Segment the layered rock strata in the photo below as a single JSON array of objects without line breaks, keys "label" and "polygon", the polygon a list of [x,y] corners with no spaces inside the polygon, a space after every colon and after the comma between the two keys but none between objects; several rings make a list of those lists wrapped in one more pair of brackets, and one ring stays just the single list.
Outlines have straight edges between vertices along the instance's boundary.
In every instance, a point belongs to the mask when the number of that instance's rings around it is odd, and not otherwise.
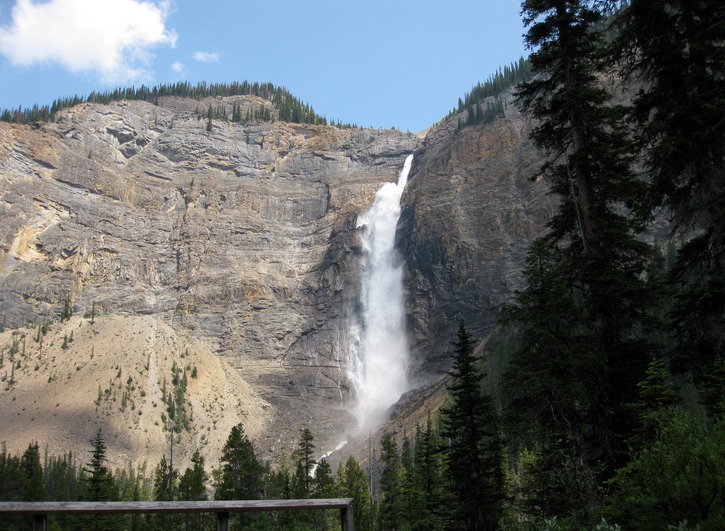
[{"label": "layered rock strata", "polygon": [[[94,335],[118,338],[95,349],[94,360],[107,357],[119,360],[103,370],[129,372],[152,391],[163,383],[144,372],[142,343],[131,357],[122,336],[130,330],[149,338],[162,325],[170,352],[164,363],[186,366],[182,345],[193,343],[195,356],[216,357],[235,368],[238,379],[227,374],[221,395],[234,395],[243,388],[240,401],[195,398],[200,424],[205,415],[217,421],[206,428],[210,464],[227,434],[221,416],[248,424],[258,448],[271,459],[294,448],[302,426],[314,431],[320,451],[331,449],[356,429],[350,410],[355,391],[348,377],[350,315],[359,315],[360,235],[355,223],[383,183],[396,181],[406,155],[415,152],[397,233],[397,247],[404,262],[412,385],[420,388],[403,397],[386,429],[409,429],[443,400],[445,385],[441,377],[450,366],[450,342],[462,318],[476,340],[483,340],[495,324],[499,309],[521,285],[521,272],[528,243],[541,233],[554,208],[544,182],[529,182],[538,165],[538,155],[527,140],[529,125],[509,103],[505,118],[488,125],[457,129],[455,118],[433,127],[424,138],[395,131],[350,129],[272,122],[241,124],[213,119],[210,132],[202,108],[257,108],[265,102],[251,96],[197,100],[164,97],[155,105],[143,102],[80,105],[61,114],[56,122],[31,126],[0,124],[0,314],[6,328],[28,327],[1,335],[4,350],[24,334],[27,351],[15,359],[17,384],[3,386],[0,403],[10,414],[0,420],[19,426],[29,421],[13,409],[13,402],[38,407],[30,393],[44,380],[31,373],[51,370],[72,382],[76,371],[90,371],[94,364],[82,362],[84,354],[61,348],[60,337],[72,330],[65,324],[51,332],[52,343],[30,341],[40,323],[58,316],[66,303],[87,321],[75,321],[87,346]],[[143,448],[147,456],[156,456],[142,440],[164,441],[161,425],[134,423],[127,426],[137,437],[114,455],[127,456],[129,448]],[[120,412],[118,403],[98,413],[92,387],[80,386],[95,423]],[[136,396],[143,414],[158,415],[153,405]],[[89,329],[87,323],[91,312],[102,317]],[[79,435],[75,449],[84,448],[88,437]],[[201,440],[189,435],[187,453]],[[74,363],[61,369],[64,351]],[[367,444],[350,443],[351,452]],[[52,390],[63,399],[59,383]],[[195,381],[197,396],[206,395]],[[115,319],[127,315],[132,324]],[[9,377],[7,362],[0,372]]]},{"label": "layered rock strata", "polygon": [[193,109],[257,103],[252,96],[198,102],[167,97],[155,105],[143,102],[119,102],[108,105],[84,104],[60,115],[55,123],[26,126],[0,124],[0,314],[9,328],[57,316],[66,299],[77,312],[95,311],[115,315],[153,315],[201,341],[236,366],[242,378],[283,412],[269,423],[270,446],[285,446],[305,424],[322,435],[354,422],[346,412],[352,393],[347,377],[346,312],[356,310],[359,239],[355,226],[357,214],[368,207],[377,189],[386,181],[395,181],[406,156],[420,145],[417,136],[396,132],[300,125],[278,122],[243,125],[214,119],[209,133],[206,119]]}]

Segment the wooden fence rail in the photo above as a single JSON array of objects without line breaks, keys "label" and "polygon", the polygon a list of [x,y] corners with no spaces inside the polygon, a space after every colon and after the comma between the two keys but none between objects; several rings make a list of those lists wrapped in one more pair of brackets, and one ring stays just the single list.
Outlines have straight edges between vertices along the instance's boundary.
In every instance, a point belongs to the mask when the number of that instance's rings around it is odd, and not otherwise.
[{"label": "wooden fence rail", "polygon": [[265,500],[172,501],[164,502],[151,501],[119,502],[0,502],[0,515],[32,515],[34,519],[34,531],[46,531],[47,516],[51,514],[90,514],[99,515],[133,513],[217,513],[217,531],[227,531],[230,512],[267,512],[287,510],[312,510],[339,509],[341,514],[341,531],[354,531],[354,520],[352,510],[352,499],[348,498],[333,499]]}]

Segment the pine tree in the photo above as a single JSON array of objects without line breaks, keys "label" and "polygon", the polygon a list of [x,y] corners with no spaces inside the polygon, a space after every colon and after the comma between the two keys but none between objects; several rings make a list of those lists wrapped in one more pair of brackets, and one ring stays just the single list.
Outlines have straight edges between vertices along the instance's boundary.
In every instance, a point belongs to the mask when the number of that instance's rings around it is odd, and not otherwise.
[{"label": "pine tree", "polygon": [[422,494],[422,503],[418,503],[418,525],[417,529],[433,531],[439,529],[443,526],[442,516],[443,512],[443,495],[444,481],[441,454],[442,443],[435,424],[429,412],[427,419],[426,427],[424,431],[418,427],[416,431],[415,448],[414,452],[416,485]]},{"label": "pine tree", "polygon": [[85,482],[84,499],[95,501],[111,501],[117,499],[118,495],[115,488],[111,471],[107,466],[107,451],[102,431],[99,427],[92,440],[92,447],[90,460],[84,468],[84,472],[87,474]]},{"label": "pine tree", "polygon": [[[316,466],[312,483],[311,497],[318,498],[332,498],[336,497],[338,492],[331,466],[327,460],[321,459]],[[324,530],[322,531],[338,529],[339,524],[339,513],[336,511],[314,511],[313,521],[315,529]]]},{"label": "pine tree", "polygon": [[394,435],[388,432],[383,435],[381,442],[381,453],[380,457],[382,468],[380,479],[380,492],[378,522],[379,528],[393,531],[401,529],[402,517],[401,519],[402,505],[401,464],[396,441]]},{"label": "pine tree", "polygon": [[264,467],[256,458],[252,444],[246,435],[242,423],[233,427],[223,448],[220,460],[220,475],[215,486],[215,499],[222,500],[238,499],[243,500],[250,500],[259,499],[263,487]]},{"label": "pine tree", "polygon": [[29,501],[43,501],[45,498],[43,479],[43,472],[40,461],[39,447],[37,443],[30,444],[23,454],[21,460],[21,464],[25,478],[25,487],[24,500]]},{"label": "pine tree", "polygon": [[[28,481],[22,460],[18,455],[9,455],[6,450],[5,442],[3,441],[0,445],[2,449],[0,456],[0,500],[7,501],[20,501],[28,495]],[[6,528],[10,530],[19,529],[27,529],[32,527],[32,518],[19,516],[12,517],[5,517],[0,520],[0,527],[4,529]]]},{"label": "pine tree", "polygon": [[[191,457],[192,467],[186,469],[179,479],[178,490],[178,499],[191,501],[207,499],[206,486],[209,478],[204,468],[204,458],[197,449]],[[184,519],[185,523],[185,529],[195,529],[199,530],[203,529],[204,516],[200,514],[194,515],[185,515]]]},{"label": "pine tree", "polygon": [[502,504],[504,493],[501,446],[499,431],[499,421],[490,396],[482,391],[482,373],[474,356],[470,337],[462,321],[458,330],[457,339],[454,343],[454,360],[450,374],[453,380],[449,386],[449,403],[441,409],[443,426],[442,435],[449,440],[446,455],[448,481],[448,490],[452,496],[450,502],[452,519],[460,529],[497,529],[499,519],[502,515]]},{"label": "pine tree", "polygon": [[170,501],[174,500],[176,490],[175,485],[178,472],[172,468],[165,455],[163,455],[155,470],[154,477],[153,498],[157,501]]},{"label": "pine tree", "polygon": [[353,499],[352,507],[357,529],[364,530],[372,529],[372,512],[371,507],[372,503],[368,481],[368,477],[354,458],[351,455],[344,464],[341,464],[338,470],[338,482],[340,493],[343,497],[348,497]]},{"label": "pine tree", "polygon": [[315,445],[314,444],[314,437],[309,428],[304,428],[301,432],[300,438],[298,445],[292,456],[297,459],[296,468],[293,480],[293,489],[296,498],[309,498],[312,490],[311,486],[312,480],[311,476],[316,463],[314,456]]},{"label": "pine tree", "polygon": [[[291,492],[293,497],[300,499],[310,498],[313,494],[314,480],[313,475],[317,463],[314,457],[314,451],[315,449],[313,433],[308,428],[301,429],[300,438],[297,446],[293,452],[292,456],[295,461],[295,471],[291,478]],[[319,515],[311,511],[300,511],[295,513],[293,518],[288,519],[287,525],[313,526]]]},{"label": "pine tree", "polygon": [[316,468],[313,483],[312,495],[316,498],[331,498],[335,496],[336,492],[336,488],[331,466],[327,460],[321,459]]},{"label": "pine tree", "polygon": [[598,380],[599,357],[592,351],[583,319],[559,262],[555,247],[545,239],[538,239],[530,247],[524,271],[527,290],[517,293],[515,304],[502,311],[502,324],[516,327],[516,345],[504,373],[503,385],[507,399],[505,411],[512,448],[535,459],[527,468],[526,480],[518,497],[523,501],[522,512],[568,517],[584,508],[589,513],[594,502],[595,488],[593,473],[587,472],[594,450],[586,436],[597,401],[596,391]]},{"label": "pine tree", "polygon": [[[102,431],[99,427],[92,440],[92,447],[90,460],[83,469],[85,475],[82,496],[82,500],[95,501],[111,501],[118,500],[119,494],[111,472],[107,465],[107,451]],[[121,522],[113,516],[94,516],[83,519],[85,529],[102,530],[120,529]]]},{"label": "pine tree", "polygon": [[[586,331],[584,344],[578,345],[597,377],[595,388],[597,394],[586,414],[590,417],[579,436],[583,440],[577,459],[584,461],[583,471],[595,471],[604,479],[627,458],[627,438],[634,428],[635,421],[627,406],[636,398],[637,384],[642,378],[653,349],[643,332],[648,325],[648,309],[653,306],[651,292],[644,276],[650,256],[650,247],[638,237],[642,222],[630,212],[644,192],[645,184],[634,176],[632,169],[632,143],[625,121],[625,108],[612,103],[610,95],[602,85],[601,59],[604,52],[601,33],[595,30],[604,21],[596,3],[567,0],[531,1],[523,2],[523,17],[528,29],[525,43],[534,50],[530,57],[533,70],[538,76],[520,85],[517,94],[517,104],[538,122],[531,135],[534,142],[547,156],[540,172],[549,180],[551,192],[561,198],[560,207],[548,226],[547,239],[551,242],[561,274],[576,303],[580,330]],[[594,516],[586,507],[584,519]]]},{"label": "pine tree", "polygon": [[[400,480],[401,488],[400,517],[402,528],[414,531],[427,529],[428,509],[426,501],[423,478],[418,472],[417,456],[414,449],[418,445],[404,434],[401,450],[401,456],[400,461],[401,465]],[[416,434],[422,438],[422,431],[418,428]]]},{"label": "pine tree", "polygon": [[631,405],[640,424],[631,440],[635,448],[644,444],[650,443],[659,435],[668,415],[665,411],[669,407],[677,404],[679,400],[670,374],[661,358],[655,357],[650,363],[647,370],[645,379],[639,384],[639,399]]},{"label": "pine tree", "polygon": [[725,424],[721,421],[707,431],[699,418],[677,406],[670,406],[661,409],[657,436],[639,451],[627,465],[618,470],[612,481],[614,496],[604,511],[608,518],[630,529],[723,529],[725,525]]},{"label": "pine tree", "polygon": [[[245,433],[242,423],[233,426],[222,450],[220,465],[215,474],[215,500],[255,500],[260,498],[264,492],[266,469],[264,465],[257,460],[252,444]],[[243,528],[260,519],[259,515],[249,515],[233,514],[230,521]]]},{"label": "pine tree", "polygon": [[672,316],[674,368],[677,372],[690,371],[704,393],[704,402],[713,418],[725,412],[719,404],[725,384],[725,372],[716,369],[725,365],[725,327],[722,317],[725,312],[725,68],[725,4],[716,0],[687,1],[683,0],[632,0],[618,18],[619,37],[616,43],[621,66],[643,86],[634,100],[632,115],[637,126],[639,145],[643,146],[646,178],[650,181],[645,214],[664,206],[673,218],[675,228],[685,243],[680,250],[674,280],[681,288]]},{"label": "pine tree", "polygon": [[183,500],[198,500],[206,498],[206,485],[209,478],[204,468],[204,458],[197,449],[194,453],[191,458],[192,467],[186,469],[179,480],[178,493],[178,499]]}]

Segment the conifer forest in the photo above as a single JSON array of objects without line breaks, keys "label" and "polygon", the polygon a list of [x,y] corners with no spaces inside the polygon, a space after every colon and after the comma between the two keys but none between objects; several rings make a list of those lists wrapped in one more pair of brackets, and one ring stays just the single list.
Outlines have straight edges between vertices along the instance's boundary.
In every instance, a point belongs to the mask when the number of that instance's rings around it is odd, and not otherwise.
[{"label": "conifer forest", "polygon": [[[530,55],[475,87],[444,120],[458,120],[457,128],[482,127],[504,116],[501,90],[513,86],[516,107],[534,123],[530,138],[539,150],[541,164],[531,180],[544,179],[559,204],[544,233],[529,247],[523,272],[525,286],[501,309],[498,325],[481,350],[461,320],[457,325],[445,404],[412,433],[387,433],[362,464],[351,456],[336,469],[317,456],[313,429],[302,429],[295,451],[273,463],[263,461],[240,423],[229,432],[219,463],[208,463],[197,450],[190,467],[180,471],[169,454],[159,462],[113,470],[107,466],[104,433],[99,429],[85,454],[47,455],[41,441],[30,443],[22,456],[0,451],[0,500],[151,500],[352,498],[356,529],[388,531],[461,530],[725,530],[725,3],[720,0],[633,0],[629,1],[525,0],[521,5]],[[246,84],[192,88],[189,84],[90,96],[87,100],[123,98],[151,99],[165,94],[268,93],[279,104],[276,119],[323,125],[327,121],[281,88]],[[103,521],[85,516],[50,517],[48,529],[214,529],[214,516],[180,515],[126,515]],[[232,514],[230,528],[256,530],[339,530],[338,511]],[[51,119],[57,110],[78,101],[57,101],[51,109],[3,113],[5,121]],[[0,529],[29,529],[33,518],[3,517]],[[670,232],[656,244],[649,235],[654,219],[665,219]],[[235,106],[233,120],[271,119],[269,115],[244,116]],[[198,111],[210,122],[218,118],[211,106]],[[169,430],[170,441],[183,426],[179,422]]]}]

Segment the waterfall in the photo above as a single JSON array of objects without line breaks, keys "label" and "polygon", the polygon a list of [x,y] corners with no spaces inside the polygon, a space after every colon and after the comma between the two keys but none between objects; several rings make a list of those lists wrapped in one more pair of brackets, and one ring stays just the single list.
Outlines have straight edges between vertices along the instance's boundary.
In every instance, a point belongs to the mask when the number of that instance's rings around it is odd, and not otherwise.
[{"label": "waterfall", "polygon": [[363,227],[362,236],[363,260],[360,301],[362,310],[362,325],[352,325],[350,332],[353,339],[353,370],[352,379],[356,386],[358,398],[357,411],[360,428],[365,429],[380,421],[387,408],[396,402],[407,389],[407,369],[409,352],[405,327],[405,311],[403,281],[403,265],[394,248],[396,227],[400,214],[400,200],[412,163],[413,155],[409,155],[406,159],[397,184],[387,183],[377,192],[371,208],[358,216],[357,227]]}]

